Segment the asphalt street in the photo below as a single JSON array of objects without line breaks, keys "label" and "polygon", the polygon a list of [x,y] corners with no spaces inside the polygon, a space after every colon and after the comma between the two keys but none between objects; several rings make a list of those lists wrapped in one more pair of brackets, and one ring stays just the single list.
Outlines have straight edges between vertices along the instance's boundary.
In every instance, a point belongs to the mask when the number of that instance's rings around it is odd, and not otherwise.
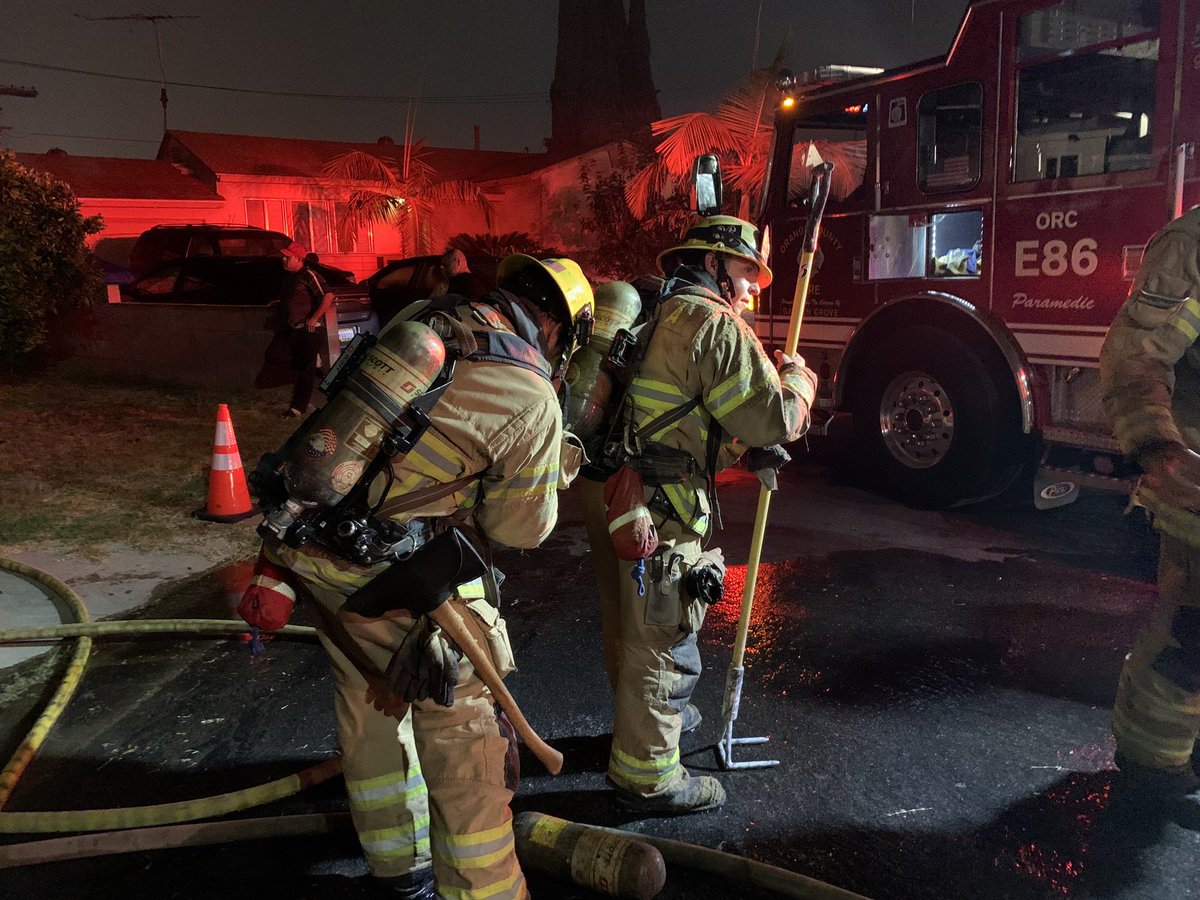
[{"label": "asphalt street", "polygon": [[[874,898],[1182,898],[1200,895],[1200,807],[1147,805],[1130,796],[1112,769],[1111,708],[1121,658],[1154,605],[1155,536],[1138,516],[1123,516],[1124,496],[1087,492],[1072,506],[1040,513],[1015,502],[939,513],[909,510],[843,483],[824,461],[809,458],[785,470],[765,541],[738,734],[770,736],[769,744],[742,749],[742,758],[779,758],[776,768],[720,773],[714,751],[758,484],[743,471],[722,479],[725,531],[716,538],[732,565],[724,603],[712,608],[700,641],[706,669],[695,698],[706,720],[682,745],[689,769],[720,774],[731,799],[722,810],[684,818],[635,820],[616,808],[604,781],[612,706],[602,666],[595,595],[578,508],[568,495],[556,533],[537,552],[504,554],[506,615],[521,669],[507,680],[531,723],[568,757],[564,774],[551,778],[529,755],[514,807],[681,840],[764,861]],[[159,803],[233,790],[297,771],[336,751],[330,686],[321,652],[312,645],[276,642],[255,662],[236,641],[98,644],[82,688],[18,787],[9,810],[51,810]],[[0,896],[102,898],[279,895],[318,898],[374,896],[352,832],[329,836],[174,849],[0,870]],[[165,584],[139,616],[227,616],[217,568]],[[672,868],[663,897],[769,897],[743,884]],[[337,780],[246,815],[345,810],[342,784]],[[39,692],[32,686],[0,712],[6,743],[28,723]],[[534,897],[588,898],[594,894],[529,872]]]}]

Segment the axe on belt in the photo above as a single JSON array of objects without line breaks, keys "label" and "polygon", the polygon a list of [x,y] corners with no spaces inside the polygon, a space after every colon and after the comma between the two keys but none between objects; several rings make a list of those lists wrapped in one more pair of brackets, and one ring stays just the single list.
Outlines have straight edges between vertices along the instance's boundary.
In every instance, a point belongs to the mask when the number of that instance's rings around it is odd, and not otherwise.
[{"label": "axe on belt", "polygon": [[[463,652],[524,741],[551,774],[559,774],[563,764],[563,755],[547,744],[529,724],[495,667],[489,652],[481,646],[450,599],[458,586],[490,574],[490,568],[458,528],[450,528],[433,539],[411,558],[398,561],[348,598],[337,614],[339,628],[349,638],[342,623],[382,618],[400,608],[405,616],[427,614]],[[391,694],[389,683],[371,666],[381,686]]]}]

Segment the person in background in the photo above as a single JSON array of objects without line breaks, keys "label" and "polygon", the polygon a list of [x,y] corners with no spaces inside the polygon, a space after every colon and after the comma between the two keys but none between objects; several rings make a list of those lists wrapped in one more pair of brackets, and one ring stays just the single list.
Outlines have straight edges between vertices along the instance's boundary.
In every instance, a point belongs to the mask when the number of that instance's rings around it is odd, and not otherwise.
[{"label": "person in background", "polygon": [[305,265],[306,248],[294,242],[282,251],[285,274],[279,296],[282,324],[290,350],[291,368],[294,374],[293,389],[289,406],[283,414],[284,418],[301,416],[306,413],[315,387],[318,355],[326,337],[323,327],[323,321],[335,298],[315,271]]},{"label": "person in background", "polygon": [[439,267],[442,274],[432,296],[440,296],[447,293],[471,299],[479,299],[488,289],[481,278],[471,271],[464,253],[459,249],[448,248],[441,258]]},{"label": "person in background", "polygon": [[1200,331],[1200,210],[1198,206],[1169,224],[1150,240],[1128,298],[1107,333],[1099,358],[1104,406],[1122,451],[1143,470],[1131,503],[1144,508],[1162,537],[1158,576],[1159,602],[1155,615],[1126,657],[1118,683],[1113,719],[1117,765],[1134,794],[1165,810],[1168,802],[1189,797],[1196,802],[1200,781],[1194,766],[1200,722],[1200,454],[1200,349],[1195,345]]}]

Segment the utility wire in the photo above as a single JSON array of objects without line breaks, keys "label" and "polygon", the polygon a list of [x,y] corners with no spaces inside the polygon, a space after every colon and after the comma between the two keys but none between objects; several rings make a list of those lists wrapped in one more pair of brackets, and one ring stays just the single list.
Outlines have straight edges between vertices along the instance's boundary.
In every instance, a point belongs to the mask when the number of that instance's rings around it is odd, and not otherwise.
[{"label": "utility wire", "polygon": [[[448,105],[541,103],[549,100],[549,92],[530,92],[526,93],[481,95],[473,97],[455,96],[426,97],[330,94],[267,90],[174,81],[164,81],[169,86],[237,93],[266,95],[306,99],[398,103],[407,103],[416,100],[423,104],[443,104]],[[64,67],[0,57],[0,63],[42,70],[152,84],[161,84],[160,80]]]},{"label": "utility wire", "polygon": [[70,138],[105,141],[134,142],[156,144],[162,143],[160,139],[139,139],[123,137],[116,137],[89,135],[56,133],[26,132],[13,132],[12,137],[49,137]]}]

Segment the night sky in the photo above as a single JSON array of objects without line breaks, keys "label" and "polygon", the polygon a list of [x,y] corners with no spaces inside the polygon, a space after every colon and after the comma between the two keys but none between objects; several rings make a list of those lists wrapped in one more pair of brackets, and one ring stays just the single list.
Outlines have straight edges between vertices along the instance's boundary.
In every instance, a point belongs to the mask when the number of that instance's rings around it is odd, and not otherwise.
[{"label": "night sky", "polygon": [[[549,88],[553,76],[557,21],[557,0],[470,0],[294,2],[142,0],[6,0],[0,37],[0,85],[37,88],[37,98],[0,97],[0,146],[35,153],[57,146],[77,155],[153,157],[163,128],[154,29],[147,21],[88,21],[77,16],[173,15],[198,17],[158,22],[167,80],[242,89],[235,93],[169,85],[168,127],[186,130],[369,141],[386,134],[402,141],[407,104],[400,98],[419,95],[415,134],[436,146],[469,147],[479,124],[483,149],[540,151],[550,131]],[[966,4],[961,0],[732,0],[646,0],[653,73],[664,115],[715,109],[716,103],[752,66],[756,20],[762,8],[757,64],[767,64],[787,39],[791,66],[798,70],[824,63],[892,66],[946,53]],[[11,60],[154,80],[146,83],[59,72],[13,64]],[[384,97],[383,101],[274,96],[256,91]]]}]

